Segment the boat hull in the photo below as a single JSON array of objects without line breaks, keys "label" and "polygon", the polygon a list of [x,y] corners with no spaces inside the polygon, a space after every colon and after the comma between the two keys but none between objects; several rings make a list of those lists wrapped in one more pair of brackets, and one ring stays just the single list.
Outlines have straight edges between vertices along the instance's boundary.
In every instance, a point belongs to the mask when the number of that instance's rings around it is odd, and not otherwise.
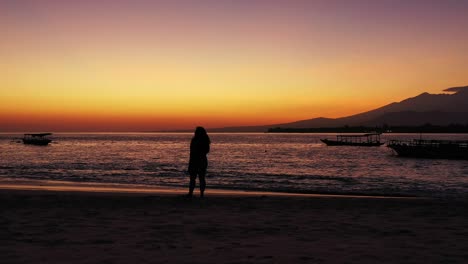
[{"label": "boat hull", "polygon": [[437,147],[426,146],[422,145],[420,146],[416,146],[400,144],[389,144],[388,147],[392,149],[396,152],[398,156],[406,157],[421,158],[444,159],[468,160],[468,148],[462,148],[458,146],[454,145],[450,145]]},{"label": "boat hull", "polygon": [[377,142],[350,142],[340,141],[334,140],[322,139],[320,140],[328,146],[362,146],[371,147],[380,146],[384,144],[385,143]]},{"label": "boat hull", "polygon": [[48,145],[51,141],[50,139],[39,139],[41,140],[35,139],[22,139],[22,140],[24,144],[33,145],[44,146]]}]

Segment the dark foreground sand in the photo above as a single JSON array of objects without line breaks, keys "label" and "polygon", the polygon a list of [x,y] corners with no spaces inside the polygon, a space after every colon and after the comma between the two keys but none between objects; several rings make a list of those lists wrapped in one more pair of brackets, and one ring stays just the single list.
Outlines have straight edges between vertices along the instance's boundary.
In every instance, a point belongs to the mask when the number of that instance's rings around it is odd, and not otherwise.
[{"label": "dark foreground sand", "polygon": [[0,190],[0,263],[468,263],[468,201],[454,201],[423,199],[393,199],[318,197],[233,196],[219,194],[203,199],[196,198],[189,200],[176,195],[108,193]]}]

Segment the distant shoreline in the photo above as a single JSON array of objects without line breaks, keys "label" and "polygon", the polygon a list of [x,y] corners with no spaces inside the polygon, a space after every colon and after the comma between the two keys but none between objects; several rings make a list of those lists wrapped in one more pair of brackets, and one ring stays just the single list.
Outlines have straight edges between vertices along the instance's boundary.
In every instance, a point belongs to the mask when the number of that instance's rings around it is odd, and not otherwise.
[{"label": "distant shoreline", "polygon": [[464,134],[468,133],[468,125],[434,126],[436,125],[426,125],[422,126],[413,127],[401,126],[395,126],[373,127],[366,127],[362,126],[354,127],[344,127],[322,128],[294,128],[280,127],[272,128],[268,129],[267,133],[366,133],[371,132],[390,133],[418,133],[444,134],[453,133]]}]

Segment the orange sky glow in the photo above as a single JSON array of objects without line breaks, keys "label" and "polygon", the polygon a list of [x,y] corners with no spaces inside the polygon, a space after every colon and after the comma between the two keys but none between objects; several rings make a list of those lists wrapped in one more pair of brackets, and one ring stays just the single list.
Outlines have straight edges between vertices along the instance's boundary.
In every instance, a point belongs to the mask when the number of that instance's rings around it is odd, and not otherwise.
[{"label": "orange sky glow", "polygon": [[437,93],[447,87],[467,85],[468,31],[467,3],[462,1],[411,1],[406,2],[382,1],[145,1],[0,1],[0,30],[3,35],[0,46],[0,132],[19,131],[151,131],[193,128],[199,124],[209,128],[232,126],[276,124],[318,117],[340,117],[365,111],[426,92]]}]

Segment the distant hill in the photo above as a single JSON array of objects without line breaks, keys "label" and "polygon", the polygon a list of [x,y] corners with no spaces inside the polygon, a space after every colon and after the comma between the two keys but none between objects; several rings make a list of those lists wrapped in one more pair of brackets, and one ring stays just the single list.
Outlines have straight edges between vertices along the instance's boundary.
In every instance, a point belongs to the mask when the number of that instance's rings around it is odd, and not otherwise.
[{"label": "distant hill", "polygon": [[447,125],[456,123],[461,124],[468,124],[468,86],[463,87],[456,87],[445,89],[444,91],[452,93],[436,94],[423,93],[415,97],[409,98],[399,102],[395,102],[370,111],[350,116],[338,118],[326,118],[322,117],[281,124],[262,125],[258,126],[229,127],[213,129],[209,129],[210,132],[263,132],[272,127],[293,128],[310,128],[352,126],[381,126],[385,124],[392,126],[418,126],[430,123],[434,125]]}]

